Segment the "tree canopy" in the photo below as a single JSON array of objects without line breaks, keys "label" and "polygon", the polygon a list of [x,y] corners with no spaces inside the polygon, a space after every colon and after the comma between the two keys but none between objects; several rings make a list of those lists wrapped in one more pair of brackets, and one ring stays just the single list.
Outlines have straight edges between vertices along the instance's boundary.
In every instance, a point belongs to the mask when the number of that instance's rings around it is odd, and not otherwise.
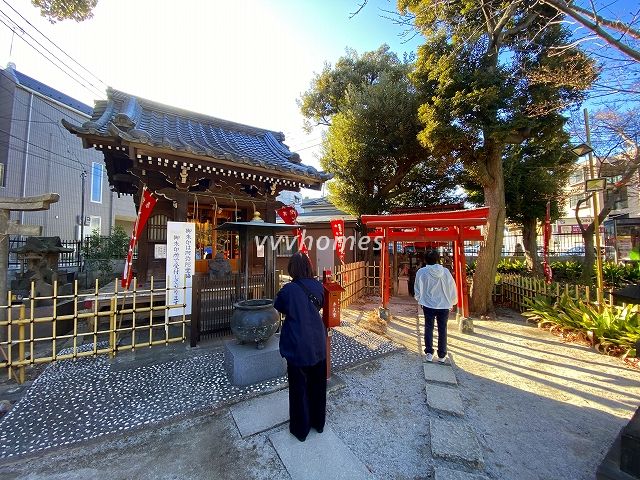
[{"label": "tree canopy", "polygon": [[583,53],[570,45],[570,34],[560,23],[550,21],[556,14],[555,9],[537,2],[514,0],[502,2],[459,0],[444,2],[437,0],[400,0],[401,13],[412,15],[414,24],[425,37],[425,42],[419,49],[414,81],[424,100],[418,111],[423,125],[419,138],[422,144],[443,161],[460,161],[471,176],[482,188],[489,215],[485,236],[485,247],[479,251],[470,310],[482,315],[492,309],[491,292],[502,245],[506,209],[503,161],[509,145],[519,145],[550,125],[561,125],[561,110],[583,99],[585,90],[598,75],[592,63]]},{"label": "tree canopy", "polygon": [[324,169],[334,174],[334,180],[328,184],[330,200],[340,208],[357,215],[382,213],[397,205],[410,205],[421,206],[439,204],[453,200],[457,170],[448,164],[435,161],[429,151],[416,140],[420,128],[417,113],[421,100],[409,77],[412,66],[409,57],[401,60],[384,44],[378,50],[361,54],[350,50],[332,66],[328,64],[313,80],[310,89],[304,93],[300,101],[301,111],[309,121],[328,126],[322,148],[321,164]]},{"label": "tree canopy", "polygon": [[97,6],[98,0],[32,0],[32,4],[36,7],[40,9],[42,16],[46,18],[52,23],[68,19],[78,22],[93,18],[93,9]]}]

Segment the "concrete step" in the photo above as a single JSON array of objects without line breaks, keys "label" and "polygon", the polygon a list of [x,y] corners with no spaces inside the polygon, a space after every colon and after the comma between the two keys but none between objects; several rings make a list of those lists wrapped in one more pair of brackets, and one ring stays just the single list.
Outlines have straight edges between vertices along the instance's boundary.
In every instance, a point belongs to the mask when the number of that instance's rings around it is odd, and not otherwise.
[{"label": "concrete step", "polygon": [[288,389],[284,389],[279,391],[258,397],[251,400],[239,403],[232,406],[230,410],[240,434],[244,438],[265,431],[289,421],[289,410]]},{"label": "concrete step", "polygon": [[438,383],[457,386],[457,381],[452,366],[445,364],[441,364],[437,361],[433,362],[423,362],[424,376],[427,383]]},{"label": "concrete step", "polygon": [[292,480],[373,480],[373,476],[364,464],[355,456],[344,442],[326,425],[321,435],[312,429],[305,442],[300,442],[286,429],[271,435],[269,438]]},{"label": "concrete step", "polygon": [[474,430],[466,424],[463,420],[459,419],[446,420],[437,418],[432,418],[430,422],[431,446],[433,457],[441,458],[449,461],[460,462],[475,468],[483,467],[484,461]]},{"label": "concrete step", "polygon": [[458,416],[464,416],[464,410],[462,401],[457,388],[432,384],[427,384],[426,389],[427,399],[427,403],[430,408],[445,413]]}]

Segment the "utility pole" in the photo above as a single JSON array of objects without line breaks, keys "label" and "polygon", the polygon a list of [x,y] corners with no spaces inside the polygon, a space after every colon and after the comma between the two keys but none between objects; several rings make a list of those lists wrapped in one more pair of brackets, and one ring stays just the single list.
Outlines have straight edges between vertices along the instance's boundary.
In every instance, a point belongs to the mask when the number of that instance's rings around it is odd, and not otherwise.
[{"label": "utility pole", "polygon": [[[599,224],[599,191],[595,191],[593,197],[593,218],[596,252],[596,277],[597,297],[598,309],[601,311],[604,305],[603,300],[603,288],[602,265]],[[589,121],[588,111],[585,107],[584,111],[584,115],[586,134],[586,142],[591,148],[591,139]],[[593,159],[593,151],[592,147],[588,154],[589,161],[590,177],[592,179],[596,178]]]},{"label": "utility pole", "polygon": [[81,174],[81,203],[80,226],[80,240],[78,246],[78,263],[81,272],[82,269],[81,260],[81,256],[84,239],[85,208],[85,180],[87,173],[83,166]]}]

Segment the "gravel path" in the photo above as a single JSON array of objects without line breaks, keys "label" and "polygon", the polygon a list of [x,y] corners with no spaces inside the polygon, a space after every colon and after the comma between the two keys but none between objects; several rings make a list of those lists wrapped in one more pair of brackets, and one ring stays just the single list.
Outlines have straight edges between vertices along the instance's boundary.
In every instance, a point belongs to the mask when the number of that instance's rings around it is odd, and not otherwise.
[{"label": "gravel path", "polygon": [[563,343],[560,338],[525,322],[524,318],[510,310],[498,311],[499,321],[474,321],[474,335],[461,335],[450,322],[450,349],[465,406],[465,414],[476,432],[485,457],[486,471],[491,478],[531,480],[568,479],[572,480],[593,479],[597,468],[620,430],[628,421],[640,404],[640,372],[623,364],[621,360],[599,354],[587,346]]},{"label": "gravel path", "polygon": [[[597,467],[622,426],[626,423],[640,403],[640,373],[615,358],[603,356],[584,346],[563,343],[559,338],[526,323],[519,315],[507,310],[499,312],[499,321],[476,321],[474,335],[463,335],[457,332],[455,322],[449,322],[450,352],[465,408],[464,418],[477,435],[485,462],[485,467],[477,472],[491,479],[554,480],[594,479]],[[83,478],[142,479],[290,479],[268,438],[275,431],[287,429],[287,424],[242,440],[227,406],[215,412],[91,444],[44,454],[34,458],[0,466],[0,478],[37,480],[44,479],[74,480]],[[328,421],[337,435],[368,468],[376,479],[433,480],[434,467],[464,468],[432,457],[429,420],[436,415],[427,407],[421,353],[421,320],[417,321],[417,307],[408,302],[395,306],[396,318],[387,335],[406,348],[337,372],[344,385],[328,395]],[[347,313],[350,322],[358,323],[375,307],[373,302],[354,306]]]}]

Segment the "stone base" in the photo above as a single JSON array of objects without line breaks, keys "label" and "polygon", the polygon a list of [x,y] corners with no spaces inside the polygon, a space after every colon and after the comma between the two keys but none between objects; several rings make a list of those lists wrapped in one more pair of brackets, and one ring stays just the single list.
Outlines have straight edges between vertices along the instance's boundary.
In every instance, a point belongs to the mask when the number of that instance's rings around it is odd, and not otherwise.
[{"label": "stone base", "polygon": [[286,360],[280,356],[279,349],[279,335],[274,335],[265,342],[263,349],[258,350],[254,344],[239,344],[237,340],[229,340],[224,342],[224,367],[230,380],[233,385],[241,386],[253,384],[273,378],[282,376],[286,374]]},{"label": "stone base", "polygon": [[460,317],[458,320],[458,327],[460,332],[470,334],[474,332],[473,321],[473,319],[469,317]]}]

